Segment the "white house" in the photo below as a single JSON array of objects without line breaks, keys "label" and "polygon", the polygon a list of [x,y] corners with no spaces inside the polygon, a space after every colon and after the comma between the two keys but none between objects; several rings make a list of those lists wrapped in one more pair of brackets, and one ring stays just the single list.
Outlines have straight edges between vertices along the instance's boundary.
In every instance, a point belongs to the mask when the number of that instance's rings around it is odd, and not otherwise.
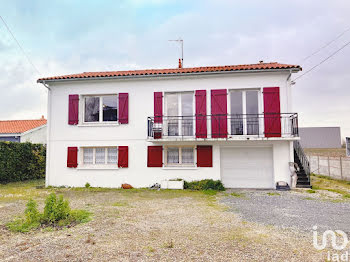
[{"label": "white house", "polygon": [[6,120],[0,121],[0,141],[21,142],[28,142],[35,143],[46,144],[46,136],[47,132],[46,125],[47,120],[42,115],[41,119],[27,120]]},{"label": "white house", "polygon": [[[79,74],[44,78],[37,80],[48,88],[48,140],[46,185],[83,187],[87,182],[96,187],[120,187],[122,183],[128,183],[135,187],[147,187],[165,180],[180,178],[188,181],[206,179],[221,180],[227,188],[275,188],[278,181],[283,181],[291,184],[290,162],[294,162],[293,142],[298,140],[298,119],[292,108],[291,85],[291,74],[301,70],[300,66],[275,63],[259,63],[247,65],[144,70],[104,72],[87,72]],[[308,178],[304,179],[304,184],[308,184]]]}]

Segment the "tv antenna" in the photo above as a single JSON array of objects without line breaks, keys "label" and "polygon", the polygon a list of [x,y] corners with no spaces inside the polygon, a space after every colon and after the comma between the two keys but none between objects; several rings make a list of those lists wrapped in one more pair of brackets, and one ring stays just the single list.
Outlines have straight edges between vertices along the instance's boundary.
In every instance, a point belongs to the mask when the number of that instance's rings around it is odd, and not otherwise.
[{"label": "tv antenna", "polygon": [[179,39],[173,40],[169,40],[167,41],[175,42],[179,43],[181,48],[181,64],[183,68],[183,39],[179,37]]}]

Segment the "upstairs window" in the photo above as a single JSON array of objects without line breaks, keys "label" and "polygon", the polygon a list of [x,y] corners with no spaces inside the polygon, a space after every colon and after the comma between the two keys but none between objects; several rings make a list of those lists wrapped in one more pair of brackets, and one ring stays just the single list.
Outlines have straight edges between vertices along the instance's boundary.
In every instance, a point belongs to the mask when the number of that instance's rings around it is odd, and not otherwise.
[{"label": "upstairs window", "polygon": [[113,122],[118,122],[118,95],[106,95],[104,96],[84,96],[84,123]]}]

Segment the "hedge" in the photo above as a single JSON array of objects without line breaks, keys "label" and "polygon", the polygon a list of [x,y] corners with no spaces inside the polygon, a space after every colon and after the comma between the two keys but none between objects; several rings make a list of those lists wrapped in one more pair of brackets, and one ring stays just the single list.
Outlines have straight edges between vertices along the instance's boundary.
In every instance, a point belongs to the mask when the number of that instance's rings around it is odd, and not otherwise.
[{"label": "hedge", "polygon": [[34,179],[45,178],[46,151],[46,147],[40,144],[24,143],[10,142],[6,142],[0,141],[0,183],[4,183]]}]

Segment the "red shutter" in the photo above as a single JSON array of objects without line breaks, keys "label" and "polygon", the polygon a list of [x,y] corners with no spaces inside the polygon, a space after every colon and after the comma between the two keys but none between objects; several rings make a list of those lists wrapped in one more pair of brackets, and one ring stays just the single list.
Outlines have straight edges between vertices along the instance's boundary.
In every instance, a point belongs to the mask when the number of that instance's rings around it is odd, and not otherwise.
[{"label": "red shutter", "polygon": [[162,148],[162,146],[148,146],[148,153],[147,166],[150,167],[162,167],[163,162],[162,157],[163,153]]},{"label": "red shutter", "polygon": [[77,125],[79,121],[79,95],[69,95],[69,100],[68,117],[68,124],[71,125]]},{"label": "red shutter", "polygon": [[118,97],[119,97],[119,114],[118,116],[120,125],[121,124],[128,124],[128,93],[119,93]]},{"label": "red shutter", "polygon": [[263,89],[264,103],[264,119],[265,137],[281,137],[281,129],[280,100],[280,96],[279,87],[268,87]]},{"label": "red shutter", "polygon": [[211,90],[211,118],[212,138],[226,138],[227,136],[227,93],[226,89],[222,89],[218,90]]},{"label": "red shutter", "polygon": [[[163,108],[163,104],[162,100],[163,96],[162,92],[154,92],[154,123],[157,124],[162,124],[163,117],[163,112],[162,106]],[[156,131],[158,132],[154,132],[154,138],[156,139],[160,139],[162,136],[162,132],[160,131]],[[159,130],[162,130],[162,126],[161,129]]]},{"label": "red shutter", "polygon": [[118,149],[118,167],[125,168],[129,167],[128,166],[128,146],[119,146]]},{"label": "red shutter", "polygon": [[76,168],[78,165],[77,161],[78,149],[77,147],[68,147],[67,152],[67,167],[72,168]]},{"label": "red shutter", "polygon": [[207,138],[207,127],[206,108],[206,90],[196,90],[195,94],[196,112],[196,138]]},{"label": "red shutter", "polygon": [[163,105],[162,100],[163,96],[162,92],[154,92],[154,123],[162,123],[162,110],[163,112],[162,107]]},{"label": "red shutter", "polygon": [[212,146],[197,146],[197,166],[200,167],[212,167]]}]

